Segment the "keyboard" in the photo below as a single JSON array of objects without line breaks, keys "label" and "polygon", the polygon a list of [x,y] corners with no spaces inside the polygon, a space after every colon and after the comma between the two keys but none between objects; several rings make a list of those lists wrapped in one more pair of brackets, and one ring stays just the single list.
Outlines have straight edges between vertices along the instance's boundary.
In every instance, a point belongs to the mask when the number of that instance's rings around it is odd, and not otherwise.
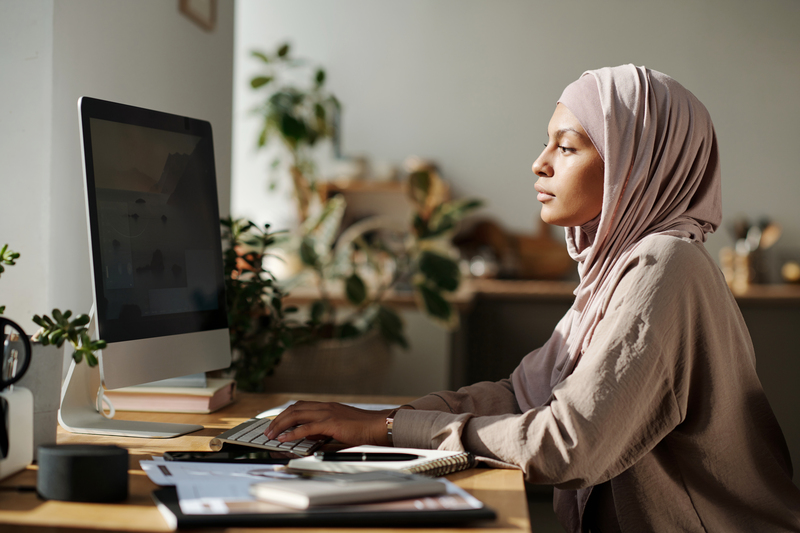
[{"label": "keyboard", "polygon": [[[310,455],[329,439],[314,440],[306,438],[293,441],[282,442],[268,439],[264,433],[272,419],[266,418],[253,418],[219,435],[211,440],[210,445],[212,450],[219,451],[225,443],[249,446],[265,450],[287,452],[302,456]],[[282,433],[288,432],[295,428],[289,428]]]}]

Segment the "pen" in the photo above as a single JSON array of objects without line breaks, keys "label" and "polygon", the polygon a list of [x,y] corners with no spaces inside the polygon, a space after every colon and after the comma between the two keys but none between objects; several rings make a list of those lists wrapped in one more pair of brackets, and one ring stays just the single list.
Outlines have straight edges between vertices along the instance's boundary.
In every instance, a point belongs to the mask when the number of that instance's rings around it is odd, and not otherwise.
[{"label": "pen", "polygon": [[322,461],[408,461],[418,459],[418,455],[403,453],[372,453],[350,452],[315,452],[314,457]]}]

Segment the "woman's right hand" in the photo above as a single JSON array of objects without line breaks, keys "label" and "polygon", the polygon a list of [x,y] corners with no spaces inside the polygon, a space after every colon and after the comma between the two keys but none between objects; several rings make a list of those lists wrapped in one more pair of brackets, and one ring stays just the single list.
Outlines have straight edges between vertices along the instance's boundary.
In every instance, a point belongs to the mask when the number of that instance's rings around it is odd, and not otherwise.
[{"label": "woman's right hand", "polygon": [[[268,438],[284,442],[310,437],[330,437],[340,442],[351,446],[368,444],[373,445],[390,446],[385,421],[393,409],[376,411],[360,409],[342,404],[330,402],[299,401],[287,408],[272,421],[265,432]],[[284,434],[282,432],[295,426],[295,429]]]}]

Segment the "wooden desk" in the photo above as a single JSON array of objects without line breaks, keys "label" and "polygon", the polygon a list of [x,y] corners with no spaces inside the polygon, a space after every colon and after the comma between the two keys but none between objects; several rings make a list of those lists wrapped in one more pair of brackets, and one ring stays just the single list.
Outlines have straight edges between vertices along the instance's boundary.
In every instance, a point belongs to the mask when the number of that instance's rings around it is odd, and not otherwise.
[{"label": "wooden desk", "polygon": [[[59,428],[58,444],[84,443],[115,444],[126,448],[130,451],[129,498],[125,502],[117,504],[94,504],[51,501],[41,501],[34,493],[0,492],[0,529],[5,533],[23,532],[92,531],[170,531],[150,498],[150,494],[156,487],[139,467],[139,461],[169,450],[208,450],[208,442],[214,436],[264,410],[282,404],[291,399],[323,399],[313,395],[263,394],[240,394],[237,402],[215,413],[208,415],[186,415],[143,413],[118,413],[117,417],[141,420],[168,421],[203,424],[204,430],[172,439],[145,439],[92,436],[67,433]],[[473,523],[469,529],[483,529],[495,532],[529,532],[530,527],[521,472],[509,470],[473,469],[448,476],[451,480],[470,492],[497,512],[498,518],[494,522]],[[36,486],[36,469],[35,465],[0,482],[2,486]],[[388,397],[329,397],[325,398],[339,401],[369,403],[405,403],[410,398]],[[300,533],[313,530],[301,528],[289,528],[285,531]],[[414,528],[415,532],[444,530]],[[398,527],[395,531],[409,531]],[[362,527],[356,531],[367,531]]]}]

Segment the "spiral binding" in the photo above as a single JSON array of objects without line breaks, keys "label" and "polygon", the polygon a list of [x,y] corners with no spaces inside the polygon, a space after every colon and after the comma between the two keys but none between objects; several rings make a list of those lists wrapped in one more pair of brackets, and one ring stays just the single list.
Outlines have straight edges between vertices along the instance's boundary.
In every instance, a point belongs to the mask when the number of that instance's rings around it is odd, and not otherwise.
[{"label": "spiral binding", "polygon": [[434,459],[402,470],[407,473],[423,475],[433,477],[439,477],[474,467],[476,462],[475,455],[469,452],[462,452],[464,453],[444,458]]}]

